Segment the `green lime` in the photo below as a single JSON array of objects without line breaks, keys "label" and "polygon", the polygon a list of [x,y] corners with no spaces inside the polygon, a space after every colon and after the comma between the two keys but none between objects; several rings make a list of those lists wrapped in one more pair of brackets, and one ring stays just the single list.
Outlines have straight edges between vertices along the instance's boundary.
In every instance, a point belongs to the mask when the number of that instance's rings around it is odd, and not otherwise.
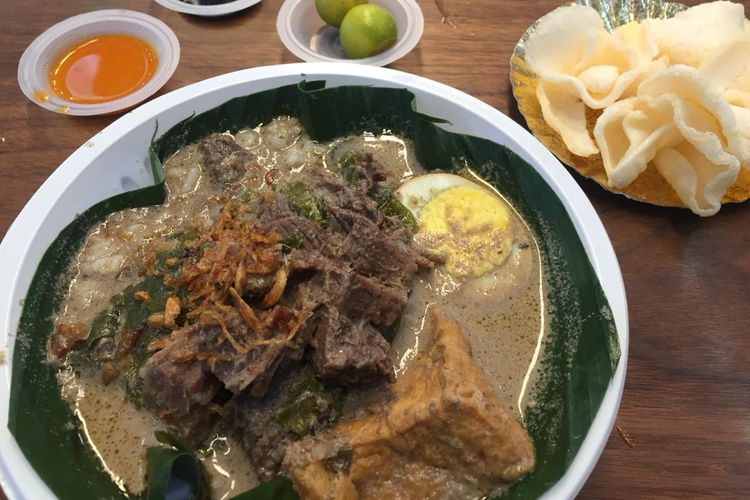
[{"label": "green lime", "polygon": [[315,5],[318,13],[323,20],[328,24],[334,27],[338,28],[348,11],[354,7],[359,5],[366,4],[369,0],[315,0]]},{"label": "green lime", "polygon": [[348,56],[352,58],[365,58],[383,52],[395,43],[397,39],[397,25],[391,13],[384,8],[373,4],[355,6],[345,16],[340,28],[340,40],[342,47]]}]

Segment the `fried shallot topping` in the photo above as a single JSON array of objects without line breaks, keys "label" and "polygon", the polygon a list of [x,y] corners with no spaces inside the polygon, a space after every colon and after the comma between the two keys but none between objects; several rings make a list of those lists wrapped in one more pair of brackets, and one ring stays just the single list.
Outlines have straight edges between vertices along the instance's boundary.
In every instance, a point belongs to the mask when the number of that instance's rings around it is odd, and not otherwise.
[{"label": "fried shallot topping", "polygon": [[188,317],[198,317],[209,307],[214,304],[228,304],[230,300],[230,288],[234,287],[238,294],[243,296],[247,278],[276,274],[284,265],[284,260],[280,250],[280,236],[276,234],[261,234],[241,218],[247,205],[241,205],[235,208],[228,204],[214,225],[200,236],[197,245],[205,249],[198,258],[188,258],[183,262],[182,273],[172,285],[186,286],[189,291],[188,300],[192,307]]},{"label": "fried shallot topping", "polygon": [[[175,321],[182,311],[186,311],[185,317],[189,323],[196,321],[204,325],[218,325],[222,332],[217,343],[227,342],[239,353],[244,354],[259,346],[277,344],[290,345],[312,312],[305,310],[299,312],[279,331],[279,308],[286,309],[279,302],[286,288],[288,273],[279,235],[260,233],[248,220],[246,204],[227,203],[213,227],[200,232],[198,238],[189,242],[189,247],[194,250],[182,261],[181,272],[174,277],[165,277],[165,283],[175,288],[186,290],[187,294],[185,302],[170,296],[163,313],[152,314],[151,321],[172,329],[179,328]],[[225,319],[236,312],[247,326],[250,336],[231,331]]]}]

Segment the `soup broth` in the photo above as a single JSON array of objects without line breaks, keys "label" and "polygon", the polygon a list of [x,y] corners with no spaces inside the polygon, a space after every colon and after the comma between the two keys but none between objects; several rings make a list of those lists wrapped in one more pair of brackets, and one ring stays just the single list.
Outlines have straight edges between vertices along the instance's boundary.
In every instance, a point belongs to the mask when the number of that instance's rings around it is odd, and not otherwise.
[{"label": "soup broth", "polygon": [[[324,145],[311,140],[296,119],[280,117],[267,124],[214,138],[212,143],[188,144],[165,163],[167,198],[163,205],[115,212],[91,231],[69,271],[66,299],[55,320],[58,332],[85,331],[112,302],[113,294],[126,293],[152,271],[153,255],[176,249],[175,235],[212,231],[231,208],[232,200],[256,199],[257,194],[279,186],[310,182],[319,172],[347,176],[340,170],[353,155],[384,167],[389,190],[401,181],[422,174],[409,140],[386,132],[345,138]],[[514,235],[509,256],[500,266],[479,278],[455,278],[437,263],[418,270],[409,283],[409,297],[398,324],[388,328],[392,340],[389,357],[396,380],[401,380],[432,341],[424,318],[431,307],[442,307],[453,314],[471,343],[474,359],[487,375],[508,411],[521,421],[531,397],[548,321],[545,301],[544,271],[534,237],[519,215],[510,207],[510,222]],[[159,444],[154,432],[172,428],[134,399],[123,369],[112,362],[113,375],[105,363],[94,368],[77,359],[68,339],[53,338],[49,360],[59,368],[58,377],[63,395],[74,410],[78,425],[112,478],[125,492],[138,493],[144,490],[145,448]],[[212,432],[199,456],[210,475],[213,497],[221,500],[246,490],[258,483],[253,464],[242,448],[242,439],[221,423]],[[377,405],[363,396],[363,389],[349,389],[348,401],[338,419],[344,421],[372,412]],[[162,346],[156,340],[148,345],[149,356]],[[222,170],[211,170],[210,164],[218,164]],[[141,294],[139,300],[146,302],[152,298]],[[468,172],[465,177],[482,184]],[[376,393],[384,386],[376,384]]]}]

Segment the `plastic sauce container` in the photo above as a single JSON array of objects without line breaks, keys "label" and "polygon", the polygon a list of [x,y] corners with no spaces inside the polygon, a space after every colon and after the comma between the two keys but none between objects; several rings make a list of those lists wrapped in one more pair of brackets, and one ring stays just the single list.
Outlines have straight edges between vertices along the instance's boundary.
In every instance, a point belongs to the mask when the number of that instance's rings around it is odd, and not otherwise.
[{"label": "plastic sauce container", "polygon": [[161,21],[145,14],[126,10],[102,10],[71,17],[51,27],[34,40],[21,57],[18,72],[19,85],[26,96],[36,104],[56,112],[74,115],[93,115],[110,113],[133,107],[155,93],[173,74],[179,60],[180,48],[176,36],[168,26]]}]

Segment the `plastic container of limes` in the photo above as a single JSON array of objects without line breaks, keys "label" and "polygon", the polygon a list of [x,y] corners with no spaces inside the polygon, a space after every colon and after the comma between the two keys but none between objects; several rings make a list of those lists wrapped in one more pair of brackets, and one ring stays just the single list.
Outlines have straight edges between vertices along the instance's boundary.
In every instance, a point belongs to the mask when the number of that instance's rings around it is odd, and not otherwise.
[{"label": "plastic container of limes", "polygon": [[422,35],[424,27],[424,19],[421,9],[414,0],[370,0],[369,3],[378,5],[389,11],[395,20],[397,28],[397,40],[390,48],[371,57],[356,59],[349,58],[344,51],[339,40],[339,30],[329,25],[319,16],[313,0],[286,0],[279,12],[277,19],[277,30],[282,42],[290,52],[306,62],[346,62],[377,66],[385,66],[405,56],[416,46]]}]

